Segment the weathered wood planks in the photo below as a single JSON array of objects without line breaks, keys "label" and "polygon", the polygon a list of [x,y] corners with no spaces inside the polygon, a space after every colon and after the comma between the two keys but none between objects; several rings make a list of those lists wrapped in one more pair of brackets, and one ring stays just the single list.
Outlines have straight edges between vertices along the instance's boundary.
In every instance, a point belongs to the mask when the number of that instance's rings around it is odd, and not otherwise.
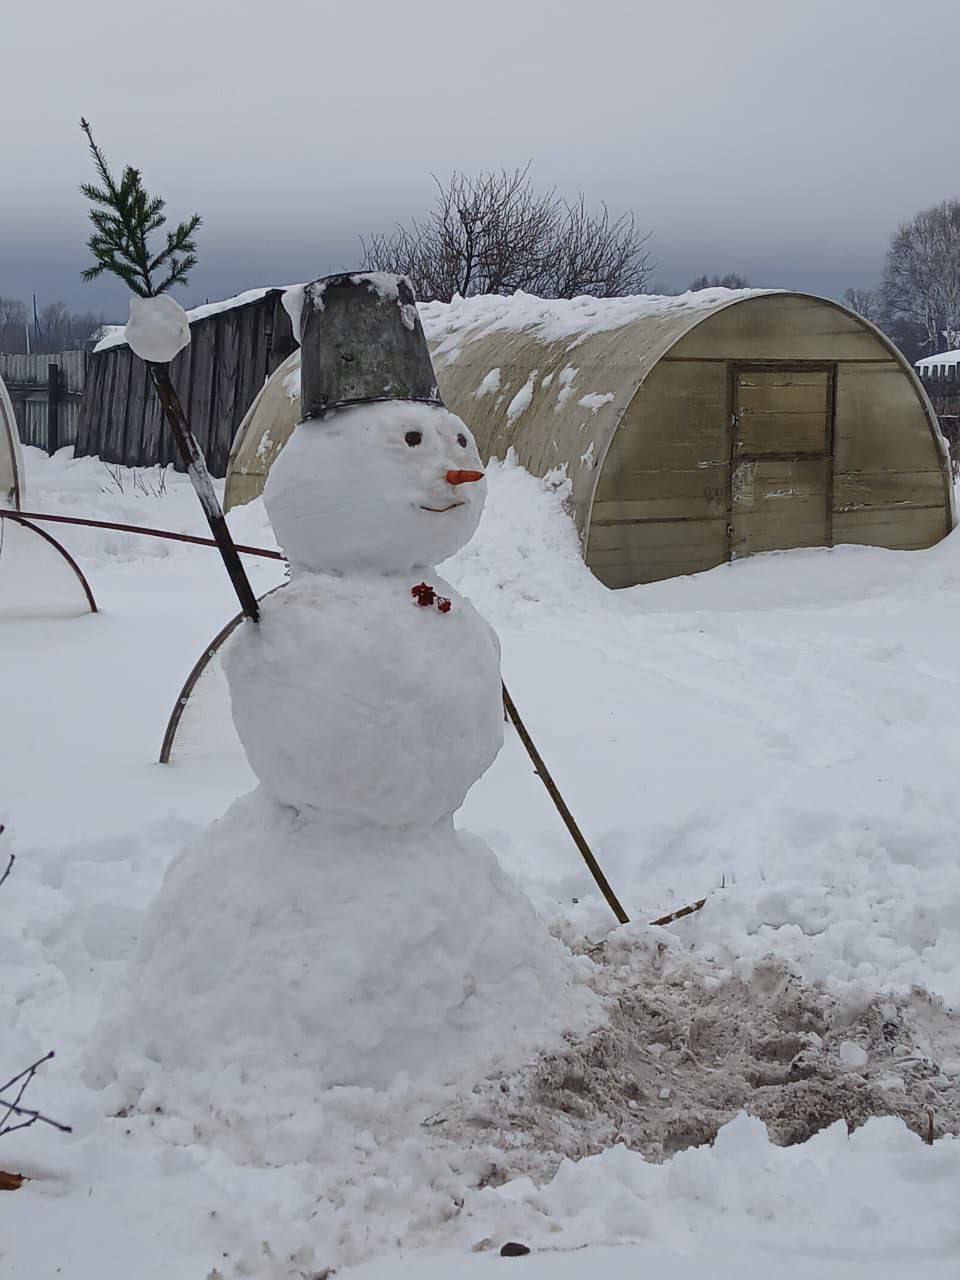
[{"label": "weathered wood planks", "polygon": [[[255,300],[200,318],[191,324],[191,344],[171,362],[170,375],[213,475],[224,476],[234,433],[264,380],[295,347],[288,317],[281,305],[282,290],[274,289]],[[146,367],[124,343],[91,355],[76,434],[77,455],[98,455],[105,461],[135,466],[172,463],[182,465],[164,421]]]}]

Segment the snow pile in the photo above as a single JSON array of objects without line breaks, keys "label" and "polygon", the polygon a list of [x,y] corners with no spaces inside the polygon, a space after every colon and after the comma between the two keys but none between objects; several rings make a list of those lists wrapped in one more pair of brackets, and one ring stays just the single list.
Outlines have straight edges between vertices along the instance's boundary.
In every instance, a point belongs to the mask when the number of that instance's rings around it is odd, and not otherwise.
[{"label": "snow pile", "polygon": [[98,1036],[93,1060],[104,1083],[115,1076],[134,1102],[146,1086],[151,1105],[194,1119],[185,1094],[219,1096],[224,1079],[253,1097],[242,1126],[251,1135],[294,1111],[306,1120],[316,1106],[317,1089],[337,1085],[386,1087],[407,1072],[419,1086],[474,1079],[506,1055],[511,1065],[545,1047],[559,1047],[561,1032],[598,1017],[588,991],[580,988],[560,942],[544,941],[534,912],[481,841],[453,831],[451,821],[381,831],[374,841],[367,826],[338,827],[273,803],[259,791],[237,802],[203,839],[176,859],[149,914],[124,996],[112,1000],[106,1033]]},{"label": "snow pile", "polygon": [[713,1257],[716,1253],[762,1251],[777,1275],[781,1259],[804,1259],[812,1274],[823,1274],[824,1261],[864,1257],[894,1260],[912,1272],[927,1261],[949,1260],[957,1246],[956,1233],[929,1235],[917,1226],[932,1217],[946,1223],[950,1201],[960,1190],[960,1143],[948,1139],[932,1154],[896,1121],[874,1119],[851,1137],[840,1121],[799,1147],[773,1147],[761,1121],[742,1115],[719,1133],[713,1146],[680,1153],[668,1165],[656,1167],[621,1145],[576,1164],[567,1161],[545,1188],[522,1179],[486,1196],[508,1210],[498,1219],[498,1240],[509,1234],[552,1249],[569,1250],[611,1240],[641,1240],[659,1246]]},{"label": "snow pile", "polygon": [[[134,468],[102,462],[97,456],[74,457],[71,445],[51,457],[31,446],[24,449],[31,509],[51,514],[96,518],[143,527],[157,527],[179,533],[210,537],[210,532],[189,477],[171,465]],[[182,570],[198,562],[197,549],[174,541],[137,537],[123,532],[82,527],[43,525],[56,535],[95,577],[105,562],[142,566],[144,561],[170,560]],[[230,512],[226,519],[237,541],[274,550],[277,544],[260,500]],[[248,569],[256,576],[267,567],[259,560],[248,560]],[[216,562],[217,552],[200,552],[200,564],[206,563],[211,555]],[[222,499],[224,481],[214,480],[214,487]],[[229,599],[229,588],[222,598]]]},{"label": "snow pile", "polygon": [[778,291],[772,290],[713,288],[670,296],[646,294],[612,298],[585,296],[568,299],[544,299],[518,291],[511,295],[479,295],[466,298],[455,297],[450,303],[432,302],[419,304],[420,316],[434,359],[454,360],[462,345],[496,332],[533,332],[541,343],[564,341],[571,350],[593,334],[611,331],[642,319],[701,315],[743,299]]},{"label": "snow pile", "polygon": [[[176,854],[256,781],[238,754],[155,765],[163,725],[187,671],[236,606],[215,552],[93,530],[62,530],[103,606],[96,618],[3,623],[0,697],[9,734],[0,820],[16,828],[17,866],[0,893],[1,1012],[8,1075],[53,1047],[58,1053],[32,1087],[32,1103],[75,1126],[69,1137],[35,1128],[4,1139],[1,1167],[28,1173],[0,1246],[0,1270],[19,1280],[57,1272],[82,1280],[116,1274],[301,1280],[336,1265],[359,1280],[446,1280],[515,1265],[496,1256],[505,1239],[522,1239],[535,1250],[521,1265],[537,1280],[606,1274],[849,1280],[954,1279],[960,1146],[954,1138],[960,1089],[960,875],[957,859],[960,688],[948,640],[960,623],[960,537],[918,554],[862,548],[776,553],[633,591],[607,593],[582,566],[562,474],[540,483],[509,462],[488,468],[489,499],[476,536],[441,571],[499,630],[507,683],[574,813],[638,926],[617,931],[513,732],[458,814],[580,954],[563,999],[601,993],[609,1024],[464,1088],[394,1078],[388,1088],[316,1086],[318,1072],[265,1062],[245,1080],[215,1041],[183,1048],[201,1067],[167,1075],[147,1055],[150,1029],[181,1038],[208,1000],[202,966],[183,1029],[161,980],[140,1012],[144,1037],[99,1065],[119,1078],[96,1090],[80,1074],[102,1001],[105,1015],[138,947],[160,975],[183,942],[144,919]],[[244,962],[240,942],[282,910],[303,954],[340,918],[323,912],[321,892],[348,893],[348,871],[305,856],[295,861],[307,890],[293,911],[288,846],[308,838],[287,813],[257,824],[239,808],[236,871],[214,844],[205,890],[224,905],[197,915],[212,967]],[[44,508],[205,532],[186,478],[145,472],[146,495],[125,470],[25,449],[32,502]],[[448,1000],[450,971],[423,973],[416,946],[387,974],[378,930],[353,916],[362,945],[338,955],[390,991],[421,978]],[[286,952],[288,998],[262,1016],[273,1031],[317,1025],[316,995]],[[347,1008],[324,1012],[324,1034],[379,1035],[406,1062],[415,1037]],[[451,923],[475,949],[484,928],[502,945],[493,876],[473,920],[461,881]],[[451,865],[432,861],[432,845],[375,868],[386,895],[411,857],[428,883],[430,921]],[[268,536],[261,501],[230,514],[245,542]],[[707,894],[705,909],[662,930],[641,923]],[[169,881],[190,898],[206,868],[179,861]],[[258,591],[282,580],[282,566],[250,560]],[[503,979],[504,1016],[539,1041]],[[421,1023],[416,1043],[432,1068],[433,1034]],[[363,1063],[373,1081],[388,1050],[373,1049]],[[410,609],[441,625],[454,616]]]}]

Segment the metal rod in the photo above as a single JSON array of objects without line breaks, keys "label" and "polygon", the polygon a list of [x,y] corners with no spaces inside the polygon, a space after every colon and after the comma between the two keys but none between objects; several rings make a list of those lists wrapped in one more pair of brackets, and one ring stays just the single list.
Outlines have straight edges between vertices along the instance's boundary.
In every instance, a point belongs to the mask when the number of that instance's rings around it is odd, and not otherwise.
[{"label": "metal rod", "polygon": [[[620,923],[629,923],[629,918],[605,876],[558,788],[524,723],[504,683],[502,689],[504,708],[553,803],[561,817],[600,890]],[[0,510],[0,518],[43,520],[73,525],[106,529],[206,546],[219,546],[215,540],[161,529],[85,518],[30,512]],[[230,541],[234,551],[279,560],[286,559],[281,552],[240,544],[235,544]],[[678,914],[686,914],[702,905],[701,903]]]},{"label": "metal rod", "polygon": [[228,528],[200,447],[187,422],[183,409],[169,375],[168,364],[148,362],[150,375],[187,470],[240,603],[242,612],[254,622],[260,621],[258,603]]},{"label": "metal rod", "polygon": [[[0,517],[15,519],[21,517],[25,520],[44,521],[86,527],[90,527],[130,533],[210,547],[219,546],[214,539],[151,527],[140,526],[108,521],[54,514],[15,510],[0,509]],[[233,544],[237,552],[278,560],[286,560],[282,552],[243,544]]]},{"label": "metal rod", "polygon": [[629,918],[605,876],[534,743],[522,720],[510,694],[504,684],[502,689],[504,708],[515,728],[534,766],[535,771],[543,783],[600,890],[621,924],[629,923]]}]

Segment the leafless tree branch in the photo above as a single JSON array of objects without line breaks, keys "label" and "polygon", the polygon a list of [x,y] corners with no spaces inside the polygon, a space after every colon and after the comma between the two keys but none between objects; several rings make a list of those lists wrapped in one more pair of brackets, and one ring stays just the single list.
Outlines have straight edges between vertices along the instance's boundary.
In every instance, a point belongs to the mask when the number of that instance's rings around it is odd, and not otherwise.
[{"label": "leafless tree branch", "polygon": [[393,232],[362,238],[364,270],[386,270],[408,275],[420,299],[449,301],[454,295],[509,293],[520,290],[550,297],[613,296],[642,292],[651,272],[646,234],[642,233],[632,213],[612,220],[604,204],[598,215],[589,212],[582,193],[570,204],[553,189],[539,194],[533,189],[529,165],[512,171],[484,172],[473,178],[456,172],[445,185],[434,175],[436,190],[434,205],[424,220],[397,226]]},{"label": "leafless tree branch", "polygon": [[[71,1127],[54,1120],[39,1111],[21,1105],[24,1094],[40,1067],[56,1055],[51,1051],[0,1085],[0,1137],[15,1131],[29,1127],[39,1122],[50,1125],[62,1132],[72,1132]],[[11,852],[4,872],[0,876],[0,887],[7,881],[16,859]],[[0,837],[6,828],[0,823]],[[13,1090],[13,1098],[5,1096]]]},{"label": "leafless tree branch", "polygon": [[[30,1127],[37,1122],[47,1124],[62,1132],[72,1132],[72,1127],[54,1120],[38,1111],[20,1105],[25,1092],[40,1067],[56,1055],[51,1051],[17,1074],[0,1087],[0,1109],[3,1113],[0,1117],[0,1137],[15,1131]],[[12,1101],[2,1096],[12,1089],[16,1090]],[[11,1123],[12,1117],[16,1117],[16,1122]]]},{"label": "leafless tree branch", "polygon": [[916,326],[923,336],[925,351],[932,355],[960,341],[960,200],[950,200],[919,212],[913,220],[900,226],[893,237],[887,258],[883,287],[883,301],[892,317]]}]

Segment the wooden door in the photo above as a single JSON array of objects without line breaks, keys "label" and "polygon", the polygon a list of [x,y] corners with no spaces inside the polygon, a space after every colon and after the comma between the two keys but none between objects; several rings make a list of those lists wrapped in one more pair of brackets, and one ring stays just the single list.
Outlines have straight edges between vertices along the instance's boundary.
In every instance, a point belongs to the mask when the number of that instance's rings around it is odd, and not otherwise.
[{"label": "wooden door", "polygon": [[736,364],[732,368],[732,423],[730,559],[776,549],[831,545],[834,366],[816,365],[789,366]]}]

